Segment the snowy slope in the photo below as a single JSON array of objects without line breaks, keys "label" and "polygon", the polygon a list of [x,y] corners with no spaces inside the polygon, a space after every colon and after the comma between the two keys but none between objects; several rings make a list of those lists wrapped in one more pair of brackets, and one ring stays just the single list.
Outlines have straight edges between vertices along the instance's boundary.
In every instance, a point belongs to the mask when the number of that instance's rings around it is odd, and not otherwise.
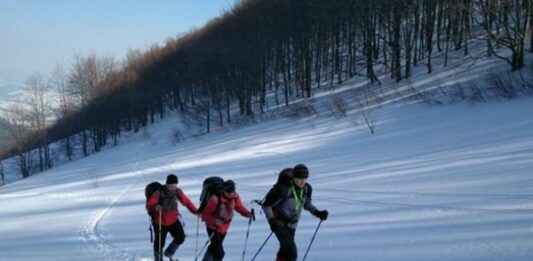
[{"label": "snowy slope", "polygon": [[[143,186],[153,180],[163,181],[169,172],[179,175],[181,188],[194,200],[198,199],[202,179],[213,174],[234,179],[243,201],[262,198],[275,180],[275,173],[285,167],[303,163],[309,165],[315,206],[330,210],[330,219],[323,223],[307,260],[533,260],[533,99],[529,97],[474,105],[459,104],[443,106],[389,104],[376,111],[378,120],[375,135],[370,134],[359,114],[352,110],[342,118],[316,116],[300,120],[279,119],[227,132],[218,132],[185,141],[174,146],[168,141],[173,124],[170,118],[150,128],[148,137],[135,139],[128,143],[11,184],[0,187],[0,260],[151,260],[147,215],[144,210]],[[226,260],[240,260],[244,244],[247,220],[236,216],[225,242]],[[187,238],[178,253],[181,261],[194,260],[196,219],[181,206]],[[312,216],[304,213],[296,236],[301,258],[319,220]],[[252,226],[246,261],[250,259],[270,231],[262,215]],[[272,238],[256,260],[274,260],[277,244]],[[200,229],[199,245],[206,241],[204,230]]]}]

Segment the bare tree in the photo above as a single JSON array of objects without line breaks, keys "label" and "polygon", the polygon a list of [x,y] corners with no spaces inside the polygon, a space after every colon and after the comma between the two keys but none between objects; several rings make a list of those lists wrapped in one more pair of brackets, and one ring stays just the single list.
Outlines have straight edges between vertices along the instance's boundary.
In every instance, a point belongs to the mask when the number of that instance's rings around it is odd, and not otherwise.
[{"label": "bare tree", "polygon": [[[78,104],[82,107],[87,107],[91,101],[109,92],[111,83],[108,78],[118,71],[118,62],[111,56],[104,56],[99,58],[95,55],[91,55],[87,57],[82,57],[76,54],[75,59],[70,72],[68,89],[70,95],[77,98]],[[92,123],[92,129],[81,131],[82,141],[82,151],[85,157],[89,154],[89,139],[91,135],[95,151],[98,151],[105,143],[107,133],[101,125],[106,116],[100,111],[92,110],[90,115],[86,115]],[[103,109],[104,104],[97,106],[97,108]],[[98,103],[103,103],[102,98]]]},{"label": "bare tree", "polygon": [[[56,118],[66,118],[70,116],[74,111],[72,97],[68,93],[69,86],[68,85],[68,75],[63,67],[58,64],[55,68],[50,77],[49,82],[51,88],[55,89],[59,97],[59,109],[56,113]],[[66,122],[64,128],[65,126],[65,132],[69,133],[64,139],[63,144],[65,152],[69,160],[72,160],[73,154],[73,145],[71,139],[70,133],[73,126],[68,122]]]},{"label": "bare tree", "polygon": [[108,56],[98,57],[95,55],[90,55],[86,57],[83,57],[79,55],[75,55],[73,65],[72,65],[69,77],[69,84],[67,89],[70,95],[77,98],[80,105],[86,105],[87,103],[105,92],[107,87],[104,83],[107,77],[118,70],[118,63],[113,56]]},{"label": "bare tree", "polygon": [[7,118],[10,124],[9,132],[12,138],[13,142],[11,149],[11,154],[15,155],[14,159],[19,168],[21,172],[21,175],[25,178],[30,176],[33,163],[28,138],[29,130],[28,132],[28,127],[30,124],[30,116],[27,109],[23,108],[20,104],[9,105],[7,112]]},{"label": "bare tree", "polygon": [[43,75],[36,73],[31,76],[26,82],[27,86],[25,90],[27,94],[26,101],[30,108],[30,126],[32,130],[40,136],[37,137],[38,143],[38,148],[39,166],[41,171],[51,168],[52,163],[49,146],[47,139],[47,117],[51,111],[51,102],[50,98],[49,87]]},{"label": "bare tree", "polygon": [[[518,70],[524,66],[524,55],[525,39],[527,35],[527,31],[531,14],[531,0],[513,0],[505,1],[483,0],[477,0],[481,8],[481,11],[485,18],[483,22],[486,23],[494,22],[496,27],[502,30],[492,30],[493,27],[489,24],[484,24],[489,41],[498,45],[504,46],[512,52],[511,58],[506,57],[495,51],[493,45],[489,44],[489,51],[495,56],[505,61],[511,65],[512,71]],[[489,17],[498,17],[498,19],[490,20]]]}]

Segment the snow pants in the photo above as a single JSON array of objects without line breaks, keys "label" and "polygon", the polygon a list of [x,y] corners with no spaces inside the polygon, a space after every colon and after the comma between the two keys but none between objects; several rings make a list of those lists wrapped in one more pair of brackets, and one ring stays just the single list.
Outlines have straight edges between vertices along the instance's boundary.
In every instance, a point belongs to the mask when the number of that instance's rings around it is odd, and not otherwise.
[{"label": "snow pants", "polygon": [[277,259],[282,260],[291,261],[295,261],[297,258],[297,248],[294,240],[295,234],[295,229],[284,227],[275,227],[277,228],[273,231],[277,238],[279,242],[280,246],[279,250],[277,253]]},{"label": "snow pants", "polygon": [[159,225],[153,221],[153,225],[155,233],[155,238],[153,246],[154,253],[162,253],[162,249],[164,248],[167,234],[170,233],[173,238],[173,243],[176,248],[184,242],[185,236],[183,228],[181,223],[178,219],[175,223],[169,226],[161,226],[161,249],[159,249]]},{"label": "snow pants", "polygon": [[212,256],[214,260],[220,261],[224,259],[225,253],[223,247],[223,242],[226,235],[224,234],[216,233],[214,230],[207,228],[207,233],[210,238],[211,238],[210,243],[208,247],[206,255],[210,255]]}]

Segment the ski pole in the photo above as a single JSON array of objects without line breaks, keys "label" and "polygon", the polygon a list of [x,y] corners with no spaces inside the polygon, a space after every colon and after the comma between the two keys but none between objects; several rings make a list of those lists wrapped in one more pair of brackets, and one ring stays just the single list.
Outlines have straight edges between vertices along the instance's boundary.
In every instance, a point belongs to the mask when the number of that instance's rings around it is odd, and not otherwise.
[{"label": "ski pole", "polygon": [[197,217],[196,236],[196,240],[195,253],[199,252],[198,251],[199,235],[199,222],[200,218],[199,213]]},{"label": "ski pole", "polygon": [[209,243],[214,235],[215,235],[216,231],[216,229],[215,229],[204,245],[200,250],[199,253],[198,251],[194,260],[195,261],[197,261],[199,257],[200,257],[202,253]]},{"label": "ski pole", "polygon": [[263,243],[259,249],[256,253],[251,260],[252,261],[256,260],[255,259],[262,250],[263,248],[266,244],[272,235],[273,233],[272,231]]},{"label": "ski pole", "polygon": [[153,243],[154,238],[153,237],[153,229],[151,224],[149,228],[150,236],[150,243]]},{"label": "ski pole", "polygon": [[301,260],[304,261],[305,261],[306,258],[313,242],[316,236],[321,224],[323,220],[320,220],[319,224],[318,225],[310,242],[303,259]]},{"label": "ski pole", "polygon": [[162,231],[161,233],[162,227],[162,212],[163,211],[159,210],[159,240],[158,242],[159,246],[158,251],[159,259],[162,260]]},{"label": "ski pole", "polygon": [[153,229],[152,218],[149,217],[150,223],[149,227],[150,237],[150,243],[153,243],[154,238],[152,237],[154,237],[153,233]]},{"label": "ski pole", "polygon": [[255,215],[253,207],[251,210],[251,215],[249,219],[247,231],[246,236],[245,243],[242,255],[242,261],[244,261],[246,249],[249,236],[250,229],[252,221],[255,221]]}]

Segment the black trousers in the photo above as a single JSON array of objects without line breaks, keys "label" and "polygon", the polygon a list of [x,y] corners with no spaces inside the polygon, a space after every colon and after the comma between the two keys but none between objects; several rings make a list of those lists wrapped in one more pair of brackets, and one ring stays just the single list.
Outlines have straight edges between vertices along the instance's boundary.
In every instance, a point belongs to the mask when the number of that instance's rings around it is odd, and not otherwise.
[{"label": "black trousers", "polygon": [[154,222],[152,223],[154,228],[155,234],[155,238],[153,248],[155,253],[161,253],[163,248],[164,248],[167,234],[170,233],[173,238],[173,242],[177,244],[178,246],[182,244],[184,242],[185,238],[184,230],[180,221],[178,219],[175,223],[169,226],[161,226],[161,249],[159,249],[159,224],[158,224]]},{"label": "black trousers", "polygon": [[218,233],[211,229],[207,228],[206,228],[208,236],[211,238],[209,247],[208,247],[207,251],[212,255],[215,260],[223,260],[225,253],[223,247],[223,242],[226,235],[227,234],[222,234]]},{"label": "black trousers", "polygon": [[280,246],[279,250],[277,254],[277,258],[283,259],[287,261],[295,261],[297,258],[297,248],[294,240],[295,234],[295,229],[284,227],[277,227],[273,231],[277,238],[279,242]]}]

